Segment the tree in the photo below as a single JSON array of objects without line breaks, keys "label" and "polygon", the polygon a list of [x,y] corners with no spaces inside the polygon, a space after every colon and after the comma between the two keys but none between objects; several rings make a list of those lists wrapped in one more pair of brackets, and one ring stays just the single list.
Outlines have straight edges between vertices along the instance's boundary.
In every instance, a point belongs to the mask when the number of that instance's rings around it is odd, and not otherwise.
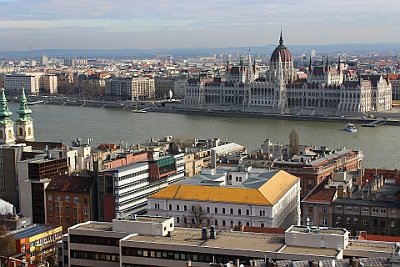
[{"label": "tree", "polygon": [[296,130],[294,129],[292,129],[289,135],[289,158],[291,158],[295,155],[298,155],[299,153],[300,147],[299,140],[299,136]]},{"label": "tree", "polygon": [[204,210],[200,205],[194,205],[190,207],[191,209],[189,213],[189,214],[181,216],[183,217],[182,223],[185,227],[196,228],[200,228],[204,226],[209,226],[210,221],[210,217],[209,217],[205,214],[207,214]]},{"label": "tree", "polygon": [[0,256],[4,256],[7,257],[12,256],[15,252],[15,240],[14,235],[8,233],[8,230],[6,226],[4,225],[3,224],[0,228]]}]

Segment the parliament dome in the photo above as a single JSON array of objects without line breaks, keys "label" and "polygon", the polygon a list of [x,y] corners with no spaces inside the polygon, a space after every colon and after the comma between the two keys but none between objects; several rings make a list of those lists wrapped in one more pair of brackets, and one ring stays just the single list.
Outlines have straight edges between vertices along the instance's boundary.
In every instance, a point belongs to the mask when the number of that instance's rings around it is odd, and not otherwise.
[{"label": "parliament dome", "polygon": [[283,44],[282,31],[281,33],[279,43],[279,44],[272,53],[270,61],[273,62],[279,62],[279,54],[281,58],[281,60],[283,63],[288,62],[293,62],[292,56],[289,50]]}]

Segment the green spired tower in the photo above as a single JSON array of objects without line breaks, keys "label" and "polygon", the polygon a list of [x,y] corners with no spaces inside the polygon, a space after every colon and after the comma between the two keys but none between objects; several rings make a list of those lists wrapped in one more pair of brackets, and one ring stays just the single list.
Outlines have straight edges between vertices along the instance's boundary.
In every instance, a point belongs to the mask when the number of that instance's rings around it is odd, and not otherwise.
[{"label": "green spired tower", "polygon": [[21,142],[28,141],[34,141],[33,119],[29,116],[32,112],[32,111],[28,106],[28,102],[26,97],[25,94],[24,88],[22,86],[20,101],[20,106],[17,112],[19,116],[16,122],[17,126],[17,131],[16,133],[17,141]]},{"label": "green spired tower", "polygon": [[0,104],[0,144],[15,144],[14,127],[14,122],[9,118],[13,114],[12,113],[9,109],[7,100],[4,92],[4,88],[1,89]]}]

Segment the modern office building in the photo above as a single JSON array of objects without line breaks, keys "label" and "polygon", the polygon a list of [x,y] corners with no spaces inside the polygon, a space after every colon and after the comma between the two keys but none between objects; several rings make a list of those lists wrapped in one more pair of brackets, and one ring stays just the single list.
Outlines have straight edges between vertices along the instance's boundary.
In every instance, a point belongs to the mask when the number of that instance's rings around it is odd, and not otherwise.
[{"label": "modern office building", "polygon": [[[323,261],[330,264],[339,264],[344,257],[375,257],[389,258],[394,246],[390,243],[350,240],[348,230],[337,228],[324,228],[300,226],[292,226],[286,230],[285,234],[265,234],[228,231],[216,231],[213,227],[200,229],[180,228],[174,227],[174,218],[169,218],[145,216],[138,216],[131,219],[114,220],[108,223],[92,222],[82,223],[69,228],[68,233],[62,237],[62,242],[58,242],[58,254],[59,266],[124,266],[128,267],[147,266],[173,266],[180,267],[193,266],[204,267],[212,264],[236,266],[277,266],[275,261],[286,260],[286,264],[292,261],[311,261],[316,262],[316,266]],[[385,261],[375,261],[375,266],[382,266]]]}]

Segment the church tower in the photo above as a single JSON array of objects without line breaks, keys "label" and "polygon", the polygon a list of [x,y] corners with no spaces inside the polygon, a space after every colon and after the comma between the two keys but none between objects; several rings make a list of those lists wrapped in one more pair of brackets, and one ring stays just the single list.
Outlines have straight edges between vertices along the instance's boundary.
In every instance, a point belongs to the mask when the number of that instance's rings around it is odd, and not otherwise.
[{"label": "church tower", "polygon": [[4,92],[4,88],[1,89],[0,104],[0,144],[13,144],[15,143],[14,130],[14,122],[9,118],[11,117],[12,113],[9,109],[7,100]]},{"label": "church tower", "polygon": [[17,138],[17,141],[34,141],[33,119],[29,116],[32,112],[32,111],[28,106],[27,101],[27,97],[26,99],[24,88],[22,88],[22,90],[20,100],[20,106],[17,112],[19,116],[16,122],[17,126],[17,130],[16,134]]}]

